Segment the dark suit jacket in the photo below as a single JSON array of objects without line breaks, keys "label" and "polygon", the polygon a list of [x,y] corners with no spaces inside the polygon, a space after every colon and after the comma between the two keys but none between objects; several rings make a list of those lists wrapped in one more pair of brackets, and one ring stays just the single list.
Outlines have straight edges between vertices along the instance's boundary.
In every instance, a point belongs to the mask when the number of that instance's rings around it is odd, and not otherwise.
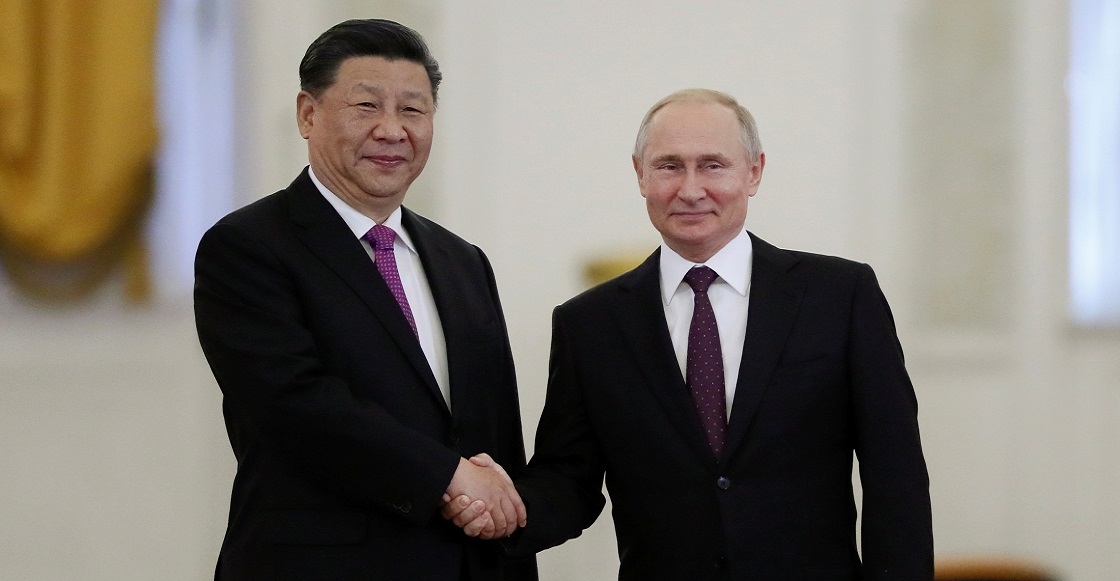
[{"label": "dark suit jacket", "polygon": [[[928,478],[919,440],[915,394],[905,370],[892,316],[870,267],[841,259],[781,250],[753,236],[754,257],[745,345],[723,456],[717,460],[710,451],[674,355],[660,294],[658,251],[632,271],[573,298],[555,310],[548,393],[528,474],[516,482],[528,507],[528,526],[508,546],[513,554],[530,553],[579,535],[601,512],[603,477],[611,499],[621,565],[620,580],[839,580],[927,581],[932,578],[932,538]],[[852,484],[853,450],[858,456],[863,492],[862,565],[856,549],[856,513]]]},{"label": "dark suit jacket", "polygon": [[195,315],[200,342],[223,394],[226,425],[237,463],[228,527],[218,564],[217,579],[312,579],[447,580],[469,569],[473,581],[537,578],[533,560],[510,561],[487,543],[470,539],[438,514],[438,504],[461,458],[486,451],[514,474],[524,466],[524,452],[511,353],[492,270],[481,250],[405,208],[402,220],[420,254],[445,333],[453,410],[448,411],[422,350],[388,288],[358,240],[314,186],[305,171],[287,188],[226,216],[203,236],[196,258]]}]

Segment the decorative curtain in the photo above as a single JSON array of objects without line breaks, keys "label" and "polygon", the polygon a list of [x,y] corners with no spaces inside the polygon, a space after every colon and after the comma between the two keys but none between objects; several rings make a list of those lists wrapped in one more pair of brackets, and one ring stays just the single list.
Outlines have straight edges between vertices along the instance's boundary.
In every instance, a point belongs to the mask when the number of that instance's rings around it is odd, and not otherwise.
[{"label": "decorative curtain", "polygon": [[123,264],[128,297],[142,300],[148,291],[142,236],[142,221],[152,194],[152,162],[157,141],[155,115],[154,46],[159,0],[0,0],[0,255],[9,279],[19,288],[40,298],[66,299],[84,296]]}]

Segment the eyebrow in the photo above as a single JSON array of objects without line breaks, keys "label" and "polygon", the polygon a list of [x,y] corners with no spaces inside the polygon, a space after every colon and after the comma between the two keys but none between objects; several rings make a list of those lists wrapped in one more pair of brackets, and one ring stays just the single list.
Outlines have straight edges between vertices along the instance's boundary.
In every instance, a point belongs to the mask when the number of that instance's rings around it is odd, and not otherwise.
[{"label": "eyebrow", "polygon": [[[713,153],[706,153],[694,157],[699,161],[712,160],[725,164],[729,164],[732,160],[723,154]],[[685,159],[681,156],[677,154],[663,154],[651,159],[649,163],[658,163],[669,162],[684,163]]]},{"label": "eyebrow", "polygon": [[[381,86],[368,83],[364,81],[359,81],[355,86],[356,90],[364,91],[380,97],[385,95],[385,91]],[[406,90],[401,95],[403,98],[424,100],[426,96],[422,91]]]},{"label": "eyebrow", "polygon": [[650,164],[655,164],[665,162],[682,162],[683,160],[679,155],[673,154],[662,154],[649,160]]}]

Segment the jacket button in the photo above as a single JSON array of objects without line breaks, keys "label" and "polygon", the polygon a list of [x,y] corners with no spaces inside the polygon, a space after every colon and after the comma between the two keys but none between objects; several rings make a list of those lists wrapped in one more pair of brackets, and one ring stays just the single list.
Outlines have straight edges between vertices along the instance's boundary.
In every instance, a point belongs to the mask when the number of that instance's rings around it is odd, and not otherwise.
[{"label": "jacket button", "polygon": [[393,509],[397,510],[403,513],[410,513],[412,506],[410,502],[406,500],[399,502],[391,502],[390,505]]},{"label": "jacket button", "polygon": [[722,476],[717,479],[716,484],[719,489],[724,490],[729,489],[731,485],[731,481],[727,478]]}]

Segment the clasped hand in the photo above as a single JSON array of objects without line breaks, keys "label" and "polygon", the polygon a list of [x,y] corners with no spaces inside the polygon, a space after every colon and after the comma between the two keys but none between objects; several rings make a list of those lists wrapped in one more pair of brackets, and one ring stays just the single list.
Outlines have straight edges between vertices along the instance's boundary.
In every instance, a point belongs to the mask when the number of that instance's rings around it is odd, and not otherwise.
[{"label": "clasped hand", "polygon": [[469,461],[462,458],[443,499],[442,515],[461,528],[469,536],[488,540],[512,535],[519,526],[524,527],[528,521],[525,506],[506,471],[486,453],[472,457]]}]

